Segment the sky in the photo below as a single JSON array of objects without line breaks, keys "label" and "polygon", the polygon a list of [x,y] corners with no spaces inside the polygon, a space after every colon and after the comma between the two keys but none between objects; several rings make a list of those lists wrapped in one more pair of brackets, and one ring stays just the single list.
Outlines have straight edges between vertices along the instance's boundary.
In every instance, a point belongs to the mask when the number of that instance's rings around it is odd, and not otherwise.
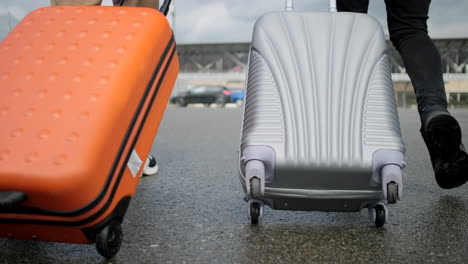
[{"label": "sky", "polygon": [[[251,40],[252,30],[256,19],[261,15],[267,12],[285,10],[285,0],[173,0],[175,11],[175,15],[173,23],[176,36],[178,43],[212,43],[247,42]],[[432,0],[428,24],[430,36],[434,38],[468,38],[468,0]],[[49,0],[0,0],[0,40],[30,11],[49,4]],[[326,12],[328,8],[328,0],[294,0],[294,11],[315,12]],[[371,0],[369,14],[379,20],[386,30],[386,16],[384,0]],[[104,0],[104,5],[109,5],[112,0]]]}]

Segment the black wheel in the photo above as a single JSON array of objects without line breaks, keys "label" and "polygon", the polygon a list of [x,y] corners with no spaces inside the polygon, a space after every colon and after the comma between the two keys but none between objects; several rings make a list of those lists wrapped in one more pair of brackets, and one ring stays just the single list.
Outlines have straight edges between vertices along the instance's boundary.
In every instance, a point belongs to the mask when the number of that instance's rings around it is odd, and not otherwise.
[{"label": "black wheel", "polygon": [[375,223],[376,227],[381,227],[385,224],[386,212],[383,206],[381,205],[377,205],[376,207],[375,205],[376,216]]},{"label": "black wheel", "polygon": [[182,97],[178,98],[177,98],[176,102],[179,106],[184,107],[188,106],[187,105],[187,104],[184,99],[185,98],[180,98]]},{"label": "black wheel", "polygon": [[260,203],[256,202],[254,202],[250,204],[250,215],[251,223],[254,224],[258,224],[259,219],[260,215],[260,212],[261,208]]},{"label": "black wheel", "polygon": [[398,195],[398,190],[397,185],[395,182],[391,182],[387,184],[387,195],[388,203],[391,204],[395,204],[397,203]]},{"label": "black wheel", "polygon": [[226,100],[224,98],[220,97],[216,99],[216,104],[220,107],[225,107],[226,104]]},{"label": "black wheel", "polygon": [[261,197],[261,185],[260,187],[261,182],[259,178],[256,177],[252,177],[250,181],[250,189],[252,198],[256,199],[260,199]]},{"label": "black wheel", "polygon": [[122,228],[120,221],[115,219],[109,224],[102,229],[96,236],[96,247],[98,252],[105,258],[109,259],[116,255],[120,249],[123,238]]}]

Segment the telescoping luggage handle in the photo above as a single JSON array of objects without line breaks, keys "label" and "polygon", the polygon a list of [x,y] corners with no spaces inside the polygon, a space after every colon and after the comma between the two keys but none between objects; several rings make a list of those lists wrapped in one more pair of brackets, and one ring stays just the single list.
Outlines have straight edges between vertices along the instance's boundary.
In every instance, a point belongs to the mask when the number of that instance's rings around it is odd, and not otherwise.
[{"label": "telescoping luggage handle", "polygon": [[[165,15],[166,16],[167,16],[169,9],[171,1],[172,0],[165,0],[162,5],[159,11]],[[118,3],[119,6],[122,6],[125,0],[120,0]]]},{"label": "telescoping luggage handle", "polygon": [[166,16],[167,16],[169,9],[171,1],[172,0],[165,0],[162,5],[160,9],[160,12],[164,14]]},{"label": "telescoping luggage handle", "polygon": [[[337,12],[337,0],[329,0],[330,9],[330,12]],[[293,0],[286,0],[286,11],[293,11]]]}]

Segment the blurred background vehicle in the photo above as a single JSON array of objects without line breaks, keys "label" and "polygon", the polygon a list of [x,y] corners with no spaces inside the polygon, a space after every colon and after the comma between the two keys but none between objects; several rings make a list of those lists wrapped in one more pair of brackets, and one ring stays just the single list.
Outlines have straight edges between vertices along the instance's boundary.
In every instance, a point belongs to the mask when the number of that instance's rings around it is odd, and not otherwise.
[{"label": "blurred background vehicle", "polygon": [[195,103],[208,105],[215,104],[223,108],[226,104],[231,102],[231,96],[232,92],[224,86],[215,86],[207,85],[205,86],[196,86],[171,98],[170,102],[178,105],[182,107]]},{"label": "blurred background vehicle", "polygon": [[230,91],[231,89],[231,101],[232,103],[236,103],[238,105],[242,105],[244,101],[245,94],[245,90],[240,88],[229,88]]}]

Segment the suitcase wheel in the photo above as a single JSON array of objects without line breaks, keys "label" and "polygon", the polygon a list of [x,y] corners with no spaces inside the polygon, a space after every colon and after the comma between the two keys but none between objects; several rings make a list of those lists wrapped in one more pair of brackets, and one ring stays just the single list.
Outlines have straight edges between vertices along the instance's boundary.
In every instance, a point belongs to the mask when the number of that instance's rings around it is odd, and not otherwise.
[{"label": "suitcase wheel", "polygon": [[375,205],[376,216],[375,223],[376,227],[381,227],[385,224],[386,216],[386,212],[385,208],[381,205],[377,205],[376,207]]},{"label": "suitcase wheel", "polygon": [[371,205],[368,207],[370,220],[372,222],[374,222],[376,227],[381,227],[387,222],[388,212],[385,204],[381,202],[379,202],[379,203]]},{"label": "suitcase wheel", "polygon": [[259,178],[255,177],[252,177],[250,181],[250,186],[251,194],[252,198],[257,199],[261,198],[261,181]]},{"label": "suitcase wheel", "polygon": [[400,166],[394,164],[390,164],[383,167],[381,171],[382,179],[382,190],[384,195],[384,199],[390,204],[396,204],[398,200],[402,199],[402,170]]},{"label": "suitcase wheel", "polygon": [[102,229],[96,236],[96,247],[99,254],[108,259],[109,259],[116,255],[120,249],[123,238],[123,234],[121,224],[119,220],[116,219]]},{"label": "suitcase wheel", "polygon": [[261,204],[257,202],[252,202],[250,205],[250,219],[252,224],[258,224],[259,218],[260,218],[261,210]]},{"label": "suitcase wheel", "polygon": [[391,182],[387,184],[387,195],[388,203],[391,204],[396,204],[398,199],[398,190],[397,185],[395,182]]}]

